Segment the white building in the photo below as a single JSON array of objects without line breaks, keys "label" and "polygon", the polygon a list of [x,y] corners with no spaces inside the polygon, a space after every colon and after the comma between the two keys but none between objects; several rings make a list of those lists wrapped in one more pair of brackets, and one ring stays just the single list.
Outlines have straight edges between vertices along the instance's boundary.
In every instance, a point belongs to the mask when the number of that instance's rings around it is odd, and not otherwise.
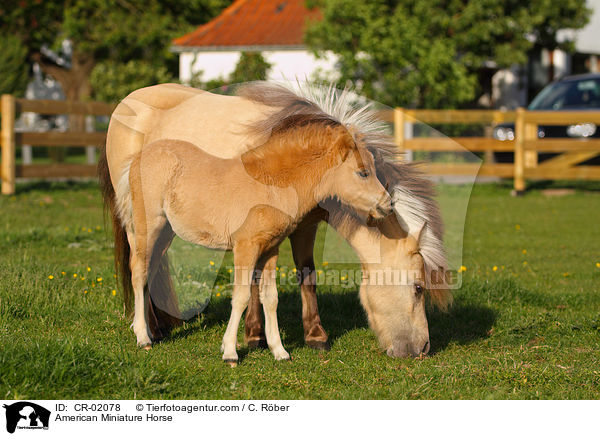
[{"label": "white building", "polygon": [[309,20],[318,20],[320,16],[319,10],[307,10],[303,0],[237,0],[217,17],[188,34],[174,40],[172,49],[180,54],[180,81],[189,82],[195,74],[201,73],[200,80],[205,82],[214,79],[226,79],[233,71],[243,51],[259,51],[271,66],[267,78],[275,80],[287,79],[289,80],[311,78],[317,73],[327,74],[335,71],[335,56],[327,53],[324,59],[318,59],[304,46],[303,39],[305,27]]}]

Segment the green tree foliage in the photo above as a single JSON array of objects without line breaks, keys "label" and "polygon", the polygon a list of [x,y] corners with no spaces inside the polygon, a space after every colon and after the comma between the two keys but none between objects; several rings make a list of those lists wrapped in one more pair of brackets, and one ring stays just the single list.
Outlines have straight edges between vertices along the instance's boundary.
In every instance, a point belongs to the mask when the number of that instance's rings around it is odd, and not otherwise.
[{"label": "green tree foliage", "polygon": [[28,83],[27,49],[21,42],[19,38],[11,35],[0,35],[0,72],[0,94],[12,94],[18,96],[23,95]]},{"label": "green tree foliage", "polygon": [[165,66],[154,66],[149,62],[142,60],[133,60],[123,63],[108,60],[101,62],[93,69],[90,79],[94,90],[94,98],[101,101],[114,102],[122,99],[134,90],[144,87],[160,83],[164,83],[174,81],[173,75],[169,72]]},{"label": "green tree foliage", "polygon": [[229,83],[239,83],[258,80],[266,80],[268,72],[272,65],[266,61],[260,52],[242,52],[239,60],[229,79]]},{"label": "green tree foliage", "polygon": [[[147,70],[165,68],[176,71],[178,59],[168,50],[172,38],[181,35],[215,16],[221,9],[229,4],[230,0],[20,0],[16,1],[4,1],[0,3],[0,28],[18,37],[26,48],[28,59],[39,62],[44,72],[59,80],[68,100],[85,99],[92,95],[91,72],[97,67],[101,69],[93,77],[112,77],[116,80],[124,79],[145,83],[152,78]],[[44,55],[43,46],[59,51],[65,38],[73,42],[72,65],[59,65]],[[118,95],[108,90],[94,89],[98,95]],[[106,81],[99,80],[95,86],[109,86]],[[140,78],[132,79],[136,68],[140,73]],[[154,78],[164,77],[164,73],[156,71]],[[114,83],[115,87],[123,89],[124,83]],[[123,67],[115,67],[119,63],[125,63]]]},{"label": "green tree foliage", "polygon": [[537,38],[536,43],[548,48],[555,48],[557,29],[582,27],[587,21],[590,11],[585,8],[585,0],[568,0],[557,2],[550,0],[533,0],[525,3],[520,0],[310,0],[307,5],[321,7],[324,20],[310,24],[306,36],[307,43],[316,51],[331,50],[339,56],[341,81],[353,83],[366,96],[387,104],[411,107],[440,108],[456,107],[474,99],[478,89],[477,74],[484,66],[500,68],[526,62],[528,52],[533,46],[532,36]]},{"label": "green tree foliage", "polygon": [[188,85],[192,86],[209,90],[214,89],[229,85],[259,80],[265,80],[272,65],[266,61],[260,52],[242,52],[234,70],[227,78],[221,77],[210,80],[206,82],[202,81],[202,71],[196,72]]}]

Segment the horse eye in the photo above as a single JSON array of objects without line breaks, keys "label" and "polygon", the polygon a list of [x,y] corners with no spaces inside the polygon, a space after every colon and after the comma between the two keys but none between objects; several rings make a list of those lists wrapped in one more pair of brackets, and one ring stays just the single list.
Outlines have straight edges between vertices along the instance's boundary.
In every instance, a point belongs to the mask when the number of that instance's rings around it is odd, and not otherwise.
[{"label": "horse eye", "polygon": [[367,169],[362,169],[364,170],[357,171],[356,173],[359,177],[364,178],[365,178],[369,177],[370,173]]},{"label": "horse eye", "polygon": [[415,290],[417,294],[421,294],[422,293],[424,289],[423,289],[422,285],[418,284],[415,284]]}]

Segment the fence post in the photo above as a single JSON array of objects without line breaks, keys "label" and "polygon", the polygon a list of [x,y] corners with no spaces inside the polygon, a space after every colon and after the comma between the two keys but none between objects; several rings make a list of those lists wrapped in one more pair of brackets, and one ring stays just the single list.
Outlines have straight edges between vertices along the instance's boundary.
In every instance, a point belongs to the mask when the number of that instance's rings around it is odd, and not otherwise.
[{"label": "fence post", "polygon": [[[538,152],[534,150],[525,150],[524,153],[524,164],[525,168],[534,168],[538,166]],[[538,139],[538,124],[525,123],[524,133],[525,137],[524,138],[525,141],[530,140],[534,140]]]},{"label": "fence post", "polygon": [[514,191],[515,195],[519,195],[525,192],[524,164],[525,162],[524,155],[525,125],[525,112],[524,108],[520,107],[516,110],[514,157]]},{"label": "fence post", "polygon": [[2,180],[1,193],[5,195],[15,194],[15,163],[16,155],[15,132],[14,126],[15,122],[15,100],[14,96],[5,94],[1,98],[0,102],[2,118],[1,123],[1,140],[2,144],[1,157],[1,176]]},{"label": "fence post", "polygon": [[404,111],[401,107],[394,108],[394,132],[395,142],[400,152],[405,152],[405,133],[404,131],[405,127],[404,122],[405,124],[405,116]]},{"label": "fence post", "polygon": [[[86,146],[86,158],[87,164],[96,164],[96,146]],[[85,116],[85,132],[95,132],[95,116]]]}]

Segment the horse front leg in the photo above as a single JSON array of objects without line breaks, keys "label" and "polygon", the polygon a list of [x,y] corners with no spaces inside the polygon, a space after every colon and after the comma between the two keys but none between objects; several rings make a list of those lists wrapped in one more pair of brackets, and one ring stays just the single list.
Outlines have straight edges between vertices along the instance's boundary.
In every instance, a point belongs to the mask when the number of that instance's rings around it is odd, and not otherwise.
[{"label": "horse front leg", "polygon": [[221,349],[223,353],[222,357],[224,361],[232,366],[236,366],[238,361],[237,349],[237,333],[242,315],[248,304],[250,297],[250,290],[256,264],[258,257],[258,251],[257,247],[247,242],[235,244],[233,248],[234,258],[234,282],[232,300],[232,308],[227,328],[223,338]]},{"label": "horse front leg", "polygon": [[290,355],[284,348],[282,344],[278,326],[277,312],[278,300],[278,296],[276,284],[276,267],[278,255],[277,251],[266,257],[260,280],[260,302],[263,306],[265,318],[265,328],[266,338],[268,346],[276,360],[290,360]]},{"label": "horse front leg", "polygon": [[294,261],[298,272],[302,302],[302,316],[305,342],[309,347],[320,350],[329,350],[328,336],[321,323],[318,308],[316,293],[316,273],[313,254],[316,234],[319,222],[300,227],[293,233],[289,237],[292,248]]}]

